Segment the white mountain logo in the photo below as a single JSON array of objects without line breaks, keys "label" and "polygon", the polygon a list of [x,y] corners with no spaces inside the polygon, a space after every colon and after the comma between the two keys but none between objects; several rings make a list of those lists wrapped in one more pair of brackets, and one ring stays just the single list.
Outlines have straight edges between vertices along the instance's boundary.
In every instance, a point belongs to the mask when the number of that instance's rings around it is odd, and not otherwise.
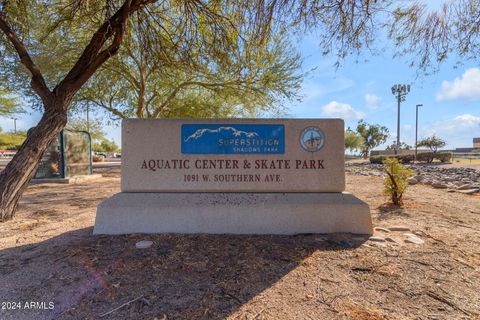
[{"label": "white mountain logo", "polygon": [[187,142],[191,139],[195,139],[195,140],[201,137],[206,133],[219,133],[223,131],[232,131],[234,136],[237,137],[244,135],[248,138],[250,138],[258,136],[258,133],[254,132],[249,132],[238,130],[233,127],[220,127],[216,129],[209,129],[205,128],[196,130],[194,133],[185,139],[185,142]]}]

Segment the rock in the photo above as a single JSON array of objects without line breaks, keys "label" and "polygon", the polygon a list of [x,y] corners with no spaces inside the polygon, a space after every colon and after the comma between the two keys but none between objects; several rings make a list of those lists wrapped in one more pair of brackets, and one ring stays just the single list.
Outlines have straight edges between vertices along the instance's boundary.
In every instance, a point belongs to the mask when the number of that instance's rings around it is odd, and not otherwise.
[{"label": "rock", "polygon": [[398,226],[392,226],[388,228],[391,231],[410,231],[410,228],[406,226],[396,225]]},{"label": "rock", "polygon": [[447,192],[452,193],[457,191],[454,189],[447,189]]},{"label": "rock", "polygon": [[380,231],[385,233],[389,233],[390,231],[389,229],[381,227],[375,227],[376,232],[377,231]]},{"label": "rock", "polygon": [[447,187],[447,185],[443,183],[439,182],[434,182],[433,184],[432,182],[432,186],[433,188],[442,189],[446,189]]},{"label": "rock", "polygon": [[457,192],[467,194],[471,194],[478,193],[480,190],[480,189],[470,189],[466,190],[457,190]]},{"label": "rock", "polygon": [[464,190],[471,189],[471,185],[469,184],[464,184],[460,186],[456,189],[460,190]]},{"label": "rock", "polygon": [[145,240],[141,240],[143,241],[138,241],[135,245],[137,249],[143,249],[148,248],[153,245],[153,241]]},{"label": "rock", "polygon": [[416,236],[412,235],[413,236],[410,236],[406,239],[405,240],[406,243],[420,244],[424,244],[424,240],[421,239]]},{"label": "rock", "polygon": [[425,178],[421,175],[416,175],[413,177],[416,181],[417,179],[417,182],[422,182],[424,179]]},{"label": "rock", "polygon": [[388,242],[397,243],[399,243],[398,239],[396,239],[392,237],[387,237],[384,239]]},{"label": "rock", "polygon": [[415,178],[411,177],[408,179],[409,186],[410,185],[414,185],[418,183],[418,182]]},{"label": "rock", "polygon": [[371,241],[378,242],[384,242],[385,240],[385,238],[378,236],[372,236],[368,239]]}]

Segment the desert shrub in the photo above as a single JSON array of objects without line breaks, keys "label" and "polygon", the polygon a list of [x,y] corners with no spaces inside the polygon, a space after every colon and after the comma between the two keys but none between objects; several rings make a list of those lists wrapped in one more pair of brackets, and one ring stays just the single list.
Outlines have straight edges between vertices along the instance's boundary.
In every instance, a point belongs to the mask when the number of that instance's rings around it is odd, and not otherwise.
[{"label": "desert shrub", "polygon": [[452,153],[450,152],[436,152],[438,153],[430,152],[422,152],[417,155],[417,161],[431,163],[435,159],[440,161],[441,162],[448,162],[450,161],[452,157]]},{"label": "desert shrub", "polygon": [[401,155],[392,155],[386,156],[384,155],[370,156],[370,162],[374,164],[383,164],[384,160],[391,158],[397,159],[399,163],[409,163],[413,161],[414,159],[414,155],[412,154],[403,154]]},{"label": "desert shrub", "polygon": [[92,158],[92,161],[95,162],[104,162],[104,159],[106,159],[102,156],[95,156],[95,154]]},{"label": "desert shrub", "polygon": [[450,162],[452,158],[452,153],[450,152],[444,152],[440,153],[437,153],[435,156],[436,160],[437,159],[441,162]]},{"label": "desert shrub", "polygon": [[414,154],[403,154],[401,155],[397,155],[393,157],[397,159],[398,159],[399,162],[405,164],[405,163],[409,163],[414,161]]},{"label": "desert shrub", "polygon": [[433,152],[422,152],[417,154],[417,161],[431,163],[433,161],[434,157],[435,156]]},{"label": "desert shrub", "polygon": [[375,156],[370,156],[370,163],[375,164],[382,164],[383,162],[386,158],[386,157],[381,155],[377,155]]},{"label": "desert shrub", "polygon": [[384,182],[384,190],[385,194],[389,196],[395,205],[402,205],[403,200],[402,198],[405,191],[408,185],[408,178],[414,175],[415,171],[407,168],[402,164],[395,158],[388,158],[383,161],[384,166],[384,170],[387,175]]}]

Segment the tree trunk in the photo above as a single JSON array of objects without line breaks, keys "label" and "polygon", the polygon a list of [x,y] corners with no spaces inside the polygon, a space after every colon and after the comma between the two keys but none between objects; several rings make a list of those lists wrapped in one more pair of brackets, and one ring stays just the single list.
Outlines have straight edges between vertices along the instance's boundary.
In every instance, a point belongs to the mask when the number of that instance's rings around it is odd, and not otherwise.
[{"label": "tree trunk", "polygon": [[9,162],[4,171],[0,173],[0,221],[5,221],[13,218],[15,212],[20,198],[36,171],[39,163],[44,153],[52,141],[61,131],[65,126],[67,122],[67,109],[62,102],[54,102],[54,106],[46,107],[43,115],[36,127],[32,130],[23,144],[11,161]]}]

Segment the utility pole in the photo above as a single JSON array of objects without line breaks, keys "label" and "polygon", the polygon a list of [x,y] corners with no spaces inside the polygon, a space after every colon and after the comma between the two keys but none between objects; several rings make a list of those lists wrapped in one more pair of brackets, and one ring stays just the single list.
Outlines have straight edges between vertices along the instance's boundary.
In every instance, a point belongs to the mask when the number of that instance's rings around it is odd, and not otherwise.
[{"label": "utility pole", "polygon": [[398,105],[397,118],[397,139],[395,153],[397,155],[400,149],[400,106],[401,102],[406,100],[405,99],[406,95],[410,92],[410,85],[400,84],[396,84],[398,85],[394,85],[391,89],[392,90],[392,94],[396,97]]},{"label": "utility pole", "polygon": [[418,129],[418,111],[419,107],[423,106],[423,104],[417,104],[416,107],[416,123],[415,140],[415,156],[414,160],[416,163],[417,159],[417,153]]},{"label": "utility pole", "polygon": [[14,120],[14,132],[16,135],[17,132],[16,121],[19,119],[17,118],[12,118],[10,119]]}]

